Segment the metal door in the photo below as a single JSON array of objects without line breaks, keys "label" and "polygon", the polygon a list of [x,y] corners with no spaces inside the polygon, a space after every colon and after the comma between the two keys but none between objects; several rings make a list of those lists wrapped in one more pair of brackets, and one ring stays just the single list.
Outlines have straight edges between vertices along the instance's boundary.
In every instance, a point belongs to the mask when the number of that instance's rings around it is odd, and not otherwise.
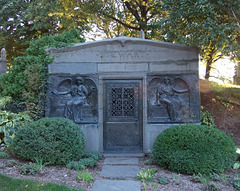
[{"label": "metal door", "polygon": [[142,136],[143,135],[142,130],[142,84],[140,80],[107,80],[104,84],[104,123],[103,134],[104,152],[142,152],[143,139]]}]

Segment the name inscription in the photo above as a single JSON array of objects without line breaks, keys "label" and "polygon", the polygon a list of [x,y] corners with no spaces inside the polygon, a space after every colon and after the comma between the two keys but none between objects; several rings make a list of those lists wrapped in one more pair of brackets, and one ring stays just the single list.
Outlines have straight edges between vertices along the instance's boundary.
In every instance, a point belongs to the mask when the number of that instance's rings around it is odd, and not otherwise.
[{"label": "name inscription", "polygon": [[130,49],[126,50],[98,50],[96,56],[100,56],[102,58],[118,58],[122,59],[133,58],[143,58],[149,55],[152,51],[149,49]]},{"label": "name inscription", "polygon": [[147,48],[145,49],[135,49],[117,50],[116,49],[110,50],[88,50],[90,51],[85,50],[70,52],[60,52],[55,54],[55,58],[69,58],[80,57],[84,58],[89,57],[90,59],[95,57],[102,59],[141,59],[145,57],[150,55],[153,51],[151,49],[147,49]]}]

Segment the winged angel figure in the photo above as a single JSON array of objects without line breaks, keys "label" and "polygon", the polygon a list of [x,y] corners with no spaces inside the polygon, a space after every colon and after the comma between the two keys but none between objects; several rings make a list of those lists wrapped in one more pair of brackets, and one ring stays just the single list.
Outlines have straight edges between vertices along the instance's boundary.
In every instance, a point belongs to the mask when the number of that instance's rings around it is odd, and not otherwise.
[{"label": "winged angel figure", "polygon": [[171,121],[175,121],[177,120],[177,116],[180,108],[180,103],[181,105],[179,98],[175,95],[178,94],[188,92],[189,92],[189,89],[183,89],[181,90],[174,88],[173,84],[171,79],[167,77],[164,78],[164,83],[159,85],[157,89],[156,98],[156,103],[159,107],[160,104],[162,104],[166,107],[168,114],[169,117]]},{"label": "winged angel figure", "polygon": [[[61,97],[61,99],[64,99],[64,95],[68,97],[68,100],[65,105],[64,110],[64,117],[72,120],[77,123],[80,123],[83,119],[83,106],[88,106],[89,104],[87,100],[87,97],[90,95],[91,91],[89,92],[87,87],[85,86],[84,81],[82,77],[77,77],[76,80],[75,85],[71,85],[71,87],[66,91],[62,91],[62,92],[54,90],[53,93],[56,95]],[[71,79],[66,79],[71,81],[73,80]]]}]

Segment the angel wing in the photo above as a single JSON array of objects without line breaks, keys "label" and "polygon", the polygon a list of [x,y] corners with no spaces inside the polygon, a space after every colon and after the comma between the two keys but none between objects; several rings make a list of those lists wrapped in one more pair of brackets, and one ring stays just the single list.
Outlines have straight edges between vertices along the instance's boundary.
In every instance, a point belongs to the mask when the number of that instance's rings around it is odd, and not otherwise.
[{"label": "angel wing", "polygon": [[55,95],[62,99],[71,99],[72,97],[70,90],[72,86],[72,79],[70,78],[64,78],[66,79],[61,80],[58,84],[56,88],[53,92]]}]

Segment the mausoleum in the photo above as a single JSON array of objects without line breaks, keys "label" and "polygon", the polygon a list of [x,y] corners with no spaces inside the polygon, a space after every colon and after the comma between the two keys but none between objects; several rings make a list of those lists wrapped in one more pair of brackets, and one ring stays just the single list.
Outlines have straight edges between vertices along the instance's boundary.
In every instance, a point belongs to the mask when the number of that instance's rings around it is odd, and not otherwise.
[{"label": "mausoleum", "polygon": [[49,85],[46,117],[65,117],[77,123],[87,137],[87,146],[86,151],[97,151],[107,153],[146,153],[151,151],[154,140],[162,131],[173,125],[177,125],[185,123],[200,123],[200,101],[198,67],[198,49],[181,45],[137,38],[123,37],[119,37],[111,39],[77,44],[73,46],[60,49],[51,49],[47,50],[51,56],[54,56],[54,60],[49,66]]}]

